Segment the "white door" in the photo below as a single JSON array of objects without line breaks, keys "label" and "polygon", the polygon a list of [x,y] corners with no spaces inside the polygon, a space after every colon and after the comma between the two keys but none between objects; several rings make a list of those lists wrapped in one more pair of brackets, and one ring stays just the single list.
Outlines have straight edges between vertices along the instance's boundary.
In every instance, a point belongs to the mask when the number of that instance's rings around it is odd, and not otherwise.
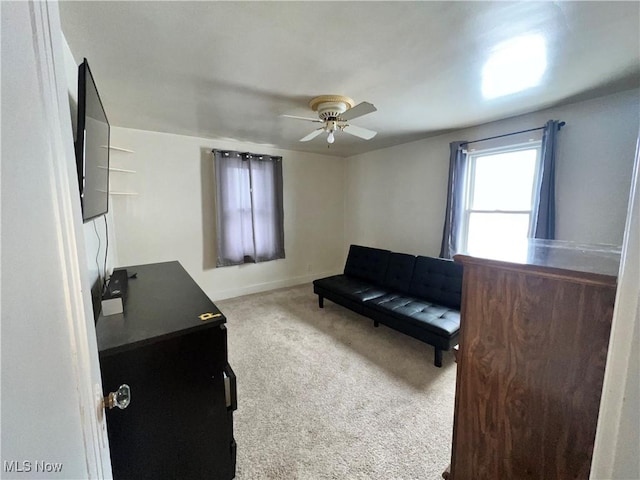
[{"label": "white door", "polygon": [[613,317],[610,341],[592,463],[591,479],[636,479],[640,478],[640,329],[640,131],[639,131],[622,252],[615,307]]},{"label": "white door", "polygon": [[111,474],[108,446],[101,405],[101,386],[94,324],[93,320],[73,148],[73,140],[62,52],[61,33],[57,2],[0,2],[1,26],[1,168],[0,172],[1,214],[0,340],[1,346],[1,410],[0,477],[5,478],[110,478]]}]

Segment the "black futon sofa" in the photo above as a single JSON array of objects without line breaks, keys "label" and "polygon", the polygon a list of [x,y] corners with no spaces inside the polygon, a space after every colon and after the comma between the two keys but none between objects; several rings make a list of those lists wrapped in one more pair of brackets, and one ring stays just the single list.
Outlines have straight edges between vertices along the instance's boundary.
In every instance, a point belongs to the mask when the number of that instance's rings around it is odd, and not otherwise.
[{"label": "black futon sofa", "polygon": [[314,280],[314,292],[319,296],[319,307],[323,308],[323,298],[328,299],[372,319],[376,328],[380,323],[434,346],[435,350],[435,366],[442,367],[442,352],[450,349],[458,343],[462,281],[462,265],[449,260],[422,256],[416,256],[363,246],[351,245],[343,274]]}]

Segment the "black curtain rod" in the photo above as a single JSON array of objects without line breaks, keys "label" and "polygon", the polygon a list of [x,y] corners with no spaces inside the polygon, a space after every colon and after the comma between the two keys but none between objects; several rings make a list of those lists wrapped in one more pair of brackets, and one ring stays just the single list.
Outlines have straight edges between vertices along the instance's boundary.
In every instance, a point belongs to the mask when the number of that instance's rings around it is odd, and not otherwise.
[{"label": "black curtain rod", "polygon": [[[461,146],[484,141],[500,138],[513,135],[530,132],[540,130],[545,128],[545,126],[540,127],[519,131],[505,134],[491,137],[489,137],[462,143],[459,145]],[[558,131],[567,123],[563,121],[558,124]]]}]

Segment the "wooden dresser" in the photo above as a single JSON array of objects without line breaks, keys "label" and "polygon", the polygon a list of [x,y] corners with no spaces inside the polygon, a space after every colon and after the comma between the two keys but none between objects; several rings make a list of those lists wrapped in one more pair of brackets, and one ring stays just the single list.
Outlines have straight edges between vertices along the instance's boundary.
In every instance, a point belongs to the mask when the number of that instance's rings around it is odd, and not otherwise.
[{"label": "wooden dresser", "polygon": [[589,479],[590,469],[615,297],[619,249],[578,245],[572,243],[534,240],[529,242],[526,257],[516,261],[484,259],[457,254],[454,260],[464,265],[463,289],[451,469],[450,478],[456,480],[508,479],[513,480]]}]

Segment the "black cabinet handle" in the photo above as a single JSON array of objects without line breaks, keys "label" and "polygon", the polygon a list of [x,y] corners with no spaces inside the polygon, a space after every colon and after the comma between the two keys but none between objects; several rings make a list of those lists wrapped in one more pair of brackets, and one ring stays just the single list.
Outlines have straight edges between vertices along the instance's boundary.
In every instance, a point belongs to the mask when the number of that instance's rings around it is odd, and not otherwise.
[{"label": "black cabinet handle", "polygon": [[228,411],[233,411],[237,410],[237,399],[236,380],[236,376],[229,364],[226,365],[223,371],[224,377],[225,393],[226,405]]}]

